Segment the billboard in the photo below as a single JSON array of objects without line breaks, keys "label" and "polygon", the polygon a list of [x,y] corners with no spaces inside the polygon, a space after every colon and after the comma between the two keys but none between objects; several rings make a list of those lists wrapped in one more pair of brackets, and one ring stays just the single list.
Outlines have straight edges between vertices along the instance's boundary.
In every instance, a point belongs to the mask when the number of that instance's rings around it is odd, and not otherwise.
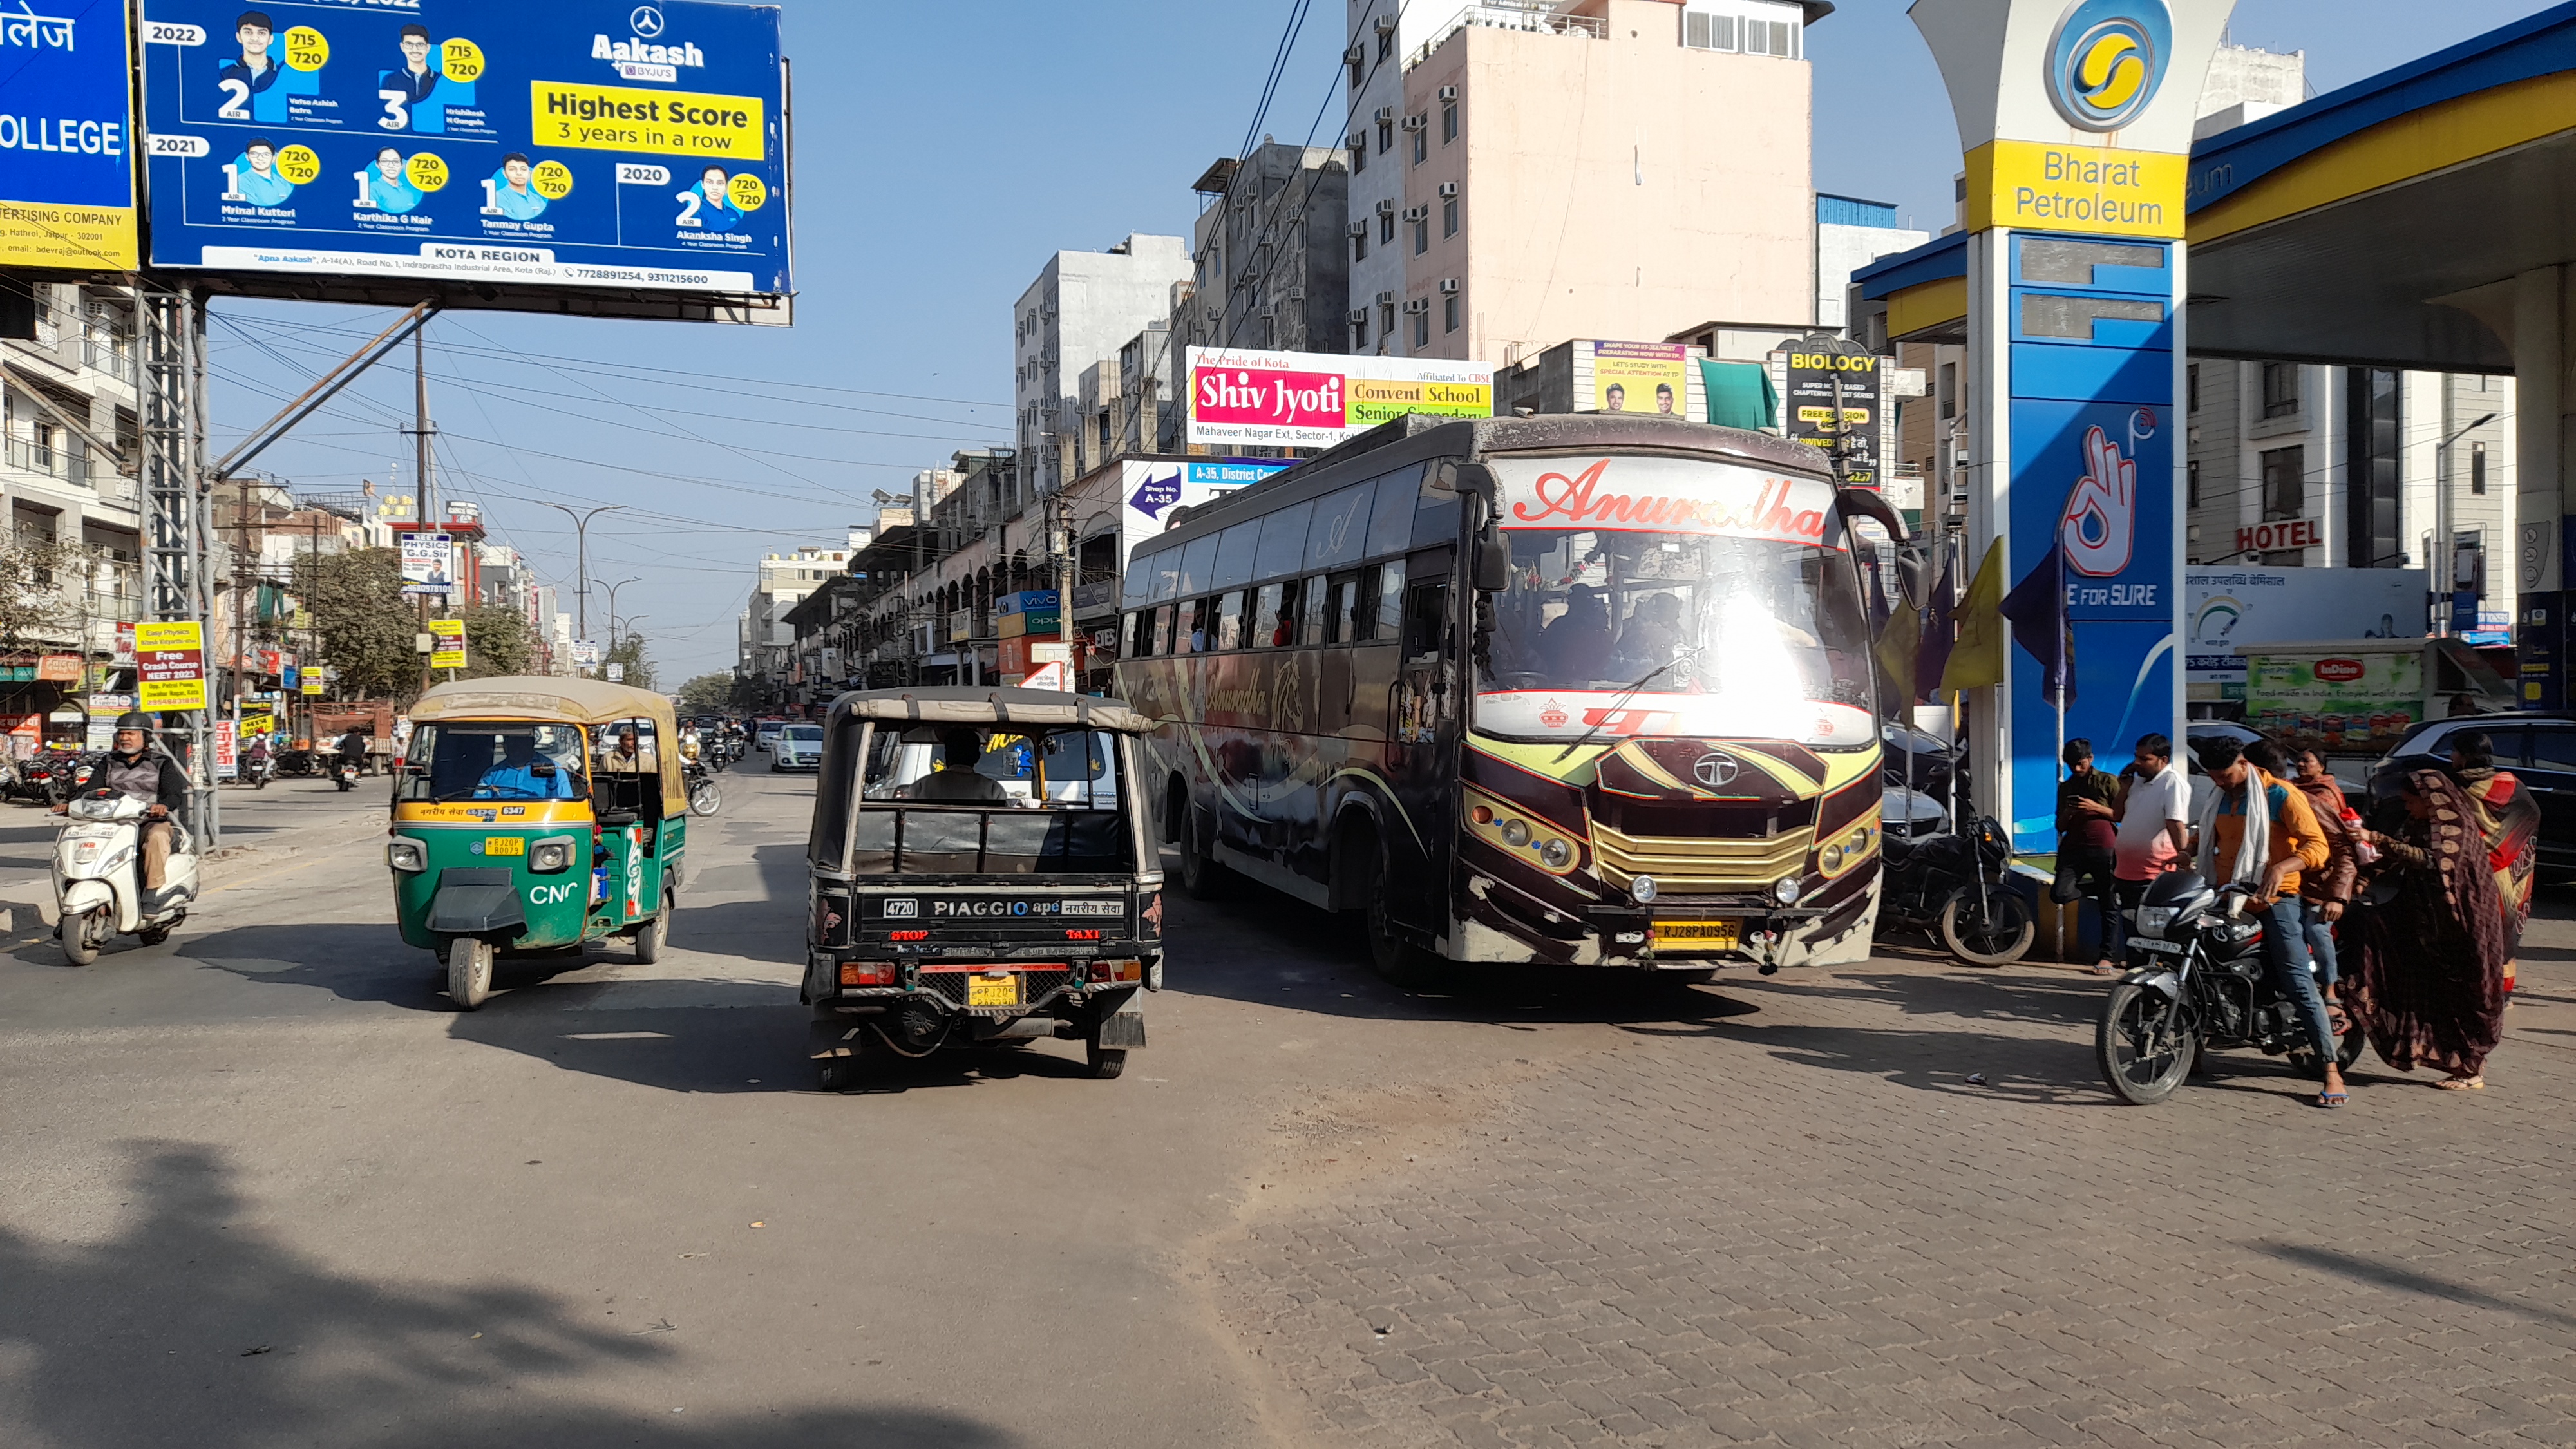
[{"label": "billboard", "polygon": [[1784,411],[1789,438],[1830,453],[1839,441],[1845,444],[1846,480],[1855,486],[1880,487],[1879,457],[1882,429],[1884,368],[1888,360],[1828,342],[1794,344],[1782,350],[1786,395]]},{"label": "billboard", "polygon": [[433,639],[433,649],[429,662],[431,669],[462,669],[468,667],[466,628],[463,620],[431,620],[427,627]]},{"label": "billboard", "polygon": [[209,708],[202,625],[192,622],[140,623],[136,626],[140,708],[154,712],[187,712]]},{"label": "billboard", "polygon": [[2235,653],[2237,645],[2355,639],[2424,637],[2427,569],[2200,568],[2185,571],[2185,666],[2192,699],[2244,699],[2249,678],[2245,659]]},{"label": "billboard", "polygon": [[1494,415],[1494,370],[1490,365],[1464,361],[1291,353],[1191,347],[1185,351],[1190,382],[1188,441],[1195,445],[1252,445],[1322,448],[1407,414],[1477,419]]},{"label": "billboard", "polygon": [[1591,341],[1576,344],[1590,353],[1592,381],[1591,410],[1602,412],[1653,412],[1668,415],[1687,416],[1690,349],[1681,344]]},{"label": "billboard", "polygon": [[320,275],[388,283],[447,281],[501,288],[604,288],[626,293],[785,294],[790,290],[784,75],[777,8],[677,0],[564,0],[541,6],[490,0],[280,0],[247,10],[240,0],[144,0],[144,94],[155,265],[244,274]]},{"label": "billboard", "polygon": [[414,534],[403,535],[399,540],[402,576],[405,596],[431,596],[444,598],[454,591],[454,555],[451,536],[442,534]]},{"label": "billboard", "polygon": [[2422,647],[2387,653],[2358,653],[2344,657],[2255,656],[2247,661],[2246,721],[2294,750],[2316,749],[2334,752],[2375,752],[2393,747],[2423,717],[2426,699]]},{"label": "billboard", "polygon": [[15,14],[0,9],[0,135],[0,265],[97,270],[131,270],[138,264],[137,215],[133,187],[129,41],[124,0],[20,0]]},{"label": "billboard", "polygon": [[1238,460],[1199,462],[1155,462],[1131,460],[1123,464],[1120,490],[1123,501],[1123,536],[1131,544],[1167,529],[1173,508],[1201,505],[1236,489],[1258,483],[1291,466],[1288,460]]}]

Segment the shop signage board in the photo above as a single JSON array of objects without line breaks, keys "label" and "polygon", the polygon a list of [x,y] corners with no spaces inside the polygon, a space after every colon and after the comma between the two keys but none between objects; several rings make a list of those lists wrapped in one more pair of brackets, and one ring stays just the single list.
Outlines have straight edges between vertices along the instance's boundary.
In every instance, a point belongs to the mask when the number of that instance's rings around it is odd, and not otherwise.
[{"label": "shop signage board", "polygon": [[1883,400],[1883,378],[1890,361],[1829,339],[1782,348],[1785,384],[1784,418],[1790,439],[1829,452],[1840,443],[1845,449],[1845,480],[1858,487],[1879,487]]},{"label": "shop signage board", "polygon": [[1589,356],[1591,377],[1590,410],[1602,412],[1652,413],[1688,417],[1690,348],[1682,344],[1591,340],[1577,343]]},{"label": "shop signage board", "polygon": [[2316,749],[2339,753],[2378,752],[2395,745],[2423,716],[2426,701],[2422,646],[2391,653],[2360,652],[2323,658],[2254,654],[2247,659],[2246,722],[2292,749]]},{"label": "shop signage board", "polygon": [[238,777],[239,747],[238,725],[231,719],[219,719],[215,725],[213,746],[216,775],[218,779],[230,779]]},{"label": "shop signage board", "polygon": [[172,713],[205,710],[209,705],[204,656],[203,626],[193,622],[145,623],[136,625],[136,641],[140,708],[146,711]]},{"label": "shop signage board", "polygon": [[124,0],[19,0],[14,9],[0,8],[0,169],[0,265],[97,271],[131,271],[138,262],[130,83],[130,41]]},{"label": "shop signage board", "polygon": [[1460,361],[1195,348],[1185,350],[1190,383],[1188,441],[1195,445],[1254,445],[1322,448],[1407,414],[1457,418],[1491,418],[1494,406],[1494,369],[1488,364]]},{"label": "shop signage board", "polygon": [[462,282],[502,292],[493,306],[542,305],[571,289],[780,299],[790,293],[786,100],[778,7],[681,0],[551,0],[277,0],[247,9],[241,0],[143,0],[143,95],[148,130],[153,263],[249,277],[319,276],[384,284]]},{"label": "shop signage board", "polygon": [[40,656],[35,675],[37,681],[79,684],[85,675],[83,657],[75,654],[51,654]]},{"label": "shop signage board", "polygon": [[429,665],[434,669],[462,669],[467,667],[467,649],[464,620],[431,620],[428,626],[434,642]]},{"label": "shop signage board", "polygon": [[2237,700],[2246,696],[2247,670],[2239,645],[2353,638],[2422,638],[2425,633],[2425,600],[2429,571],[2420,569],[2202,568],[2185,571],[2186,624],[2184,662],[2193,700]]}]

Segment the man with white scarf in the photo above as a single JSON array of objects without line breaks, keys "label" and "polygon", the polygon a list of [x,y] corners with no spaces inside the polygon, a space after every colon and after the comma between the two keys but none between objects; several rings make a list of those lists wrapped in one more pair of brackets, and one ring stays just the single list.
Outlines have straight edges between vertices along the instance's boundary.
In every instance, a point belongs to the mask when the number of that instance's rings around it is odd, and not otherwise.
[{"label": "man with white scarf", "polygon": [[2337,1107],[2349,1100],[2337,1061],[2338,1042],[2311,968],[2299,898],[2300,871],[2324,868],[2330,856],[2329,844],[2303,794],[2250,762],[2238,743],[2220,739],[2200,750],[2202,769],[2216,787],[2199,817],[2196,850],[2198,872],[2216,888],[2236,883],[2254,887],[2245,908],[2263,924],[2261,955],[2278,991],[2297,1006],[2325,1073],[2318,1106]]}]

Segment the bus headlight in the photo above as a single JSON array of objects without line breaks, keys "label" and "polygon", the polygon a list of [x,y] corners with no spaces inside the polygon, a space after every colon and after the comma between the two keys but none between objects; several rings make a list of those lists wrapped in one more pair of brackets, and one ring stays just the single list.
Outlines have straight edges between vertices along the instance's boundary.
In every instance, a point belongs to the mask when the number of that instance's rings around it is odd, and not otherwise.
[{"label": "bus headlight", "polygon": [[1527,848],[1532,838],[1532,829],[1526,821],[1515,818],[1505,821],[1501,827],[1501,836],[1505,844],[1515,849]]},{"label": "bus headlight", "polygon": [[1826,846],[1820,855],[1820,863],[1823,870],[1828,873],[1838,871],[1841,867],[1844,857],[1844,849],[1840,844]]},{"label": "bus headlight", "polygon": [[392,869],[402,872],[419,872],[425,870],[425,849],[419,840],[410,838],[396,838],[388,843],[388,860]]},{"label": "bus headlight", "polygon": [[1561,870],[1572,864],[1575,852],[1565,840],[1551,839],[1542,847],[1540,854],[1542,861],[1551,868]]},{"label": "bus headlight", "polygon": [[1654,903],[1658,894],[1657,882],[1650,876],[1641,875],[1631,879],[1630,894],[1635,901],[1642,905]]},{"label": "bus headlight", "polygon": [[1802,895],[1802,884],[1795,878],[1783,878],[1774,887],[1775,898],[1783,905],[1793,905]]}]

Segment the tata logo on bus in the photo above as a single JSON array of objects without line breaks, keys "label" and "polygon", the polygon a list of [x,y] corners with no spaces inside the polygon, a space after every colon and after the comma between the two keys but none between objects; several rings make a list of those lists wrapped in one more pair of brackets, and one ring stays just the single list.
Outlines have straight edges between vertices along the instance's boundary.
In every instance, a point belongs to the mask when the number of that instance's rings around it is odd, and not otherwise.
[{"label": "tata logo on bus", "polygon": [[2367,668],[2361,661],[2347,658],[2329,658],[2316,661],[2312,668],[2313,675],[2319,682],[2338,684],[2359,682],[2368,673]]},{"label": "tata logo on bus", "polygon": [[1342,427],[1346,419],[1343,376],[1331,373],[1271,371],[1240,368],[1201,369],[1194,380],[1196,412],[1198,421],[1293,427]]},{"label": "tata logo on bus", "polygon": [[2049,97],[2062,117],[2077,128],[2096,133],[2113,132],[2135,120],[2154,100],[2168,67],[2173,46],[2171,14],[2164,0],[2077,0],[2061,20],[2048,54]]}]

